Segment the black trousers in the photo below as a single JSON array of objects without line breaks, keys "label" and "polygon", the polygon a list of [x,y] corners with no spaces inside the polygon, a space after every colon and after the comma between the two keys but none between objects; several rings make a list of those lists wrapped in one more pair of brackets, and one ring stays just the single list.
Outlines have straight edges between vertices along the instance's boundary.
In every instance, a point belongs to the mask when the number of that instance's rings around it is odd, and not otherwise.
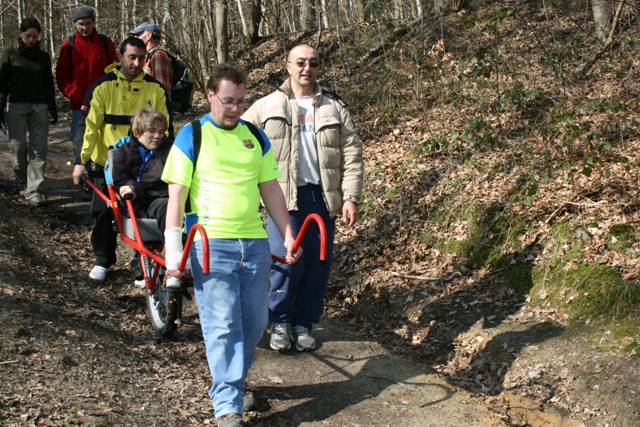
[{"label": "black trousers", "polygon": [[134,210],[137,218],[151,218],[156,219],[158,227],[163,234],[163,244],[164,242],[164,234],[166,219],[166,214],[168,198],[165,197],[161,198],[157,198],[145,200],[140,203],[135,205]]},{"label": "black trousers", "polygon": [[[116,261],[117,232],[114,229],[113,221],[114,217],[112,211],[101,198],[94,193],[92,199],[90,211],[95,220],[94,226],[91,236],[91,243],[95,258],[95,264],[107,268],[111,267]],[[94,178],[93,182],[105,195],[108,194],[105,181],[101,178]]]}]

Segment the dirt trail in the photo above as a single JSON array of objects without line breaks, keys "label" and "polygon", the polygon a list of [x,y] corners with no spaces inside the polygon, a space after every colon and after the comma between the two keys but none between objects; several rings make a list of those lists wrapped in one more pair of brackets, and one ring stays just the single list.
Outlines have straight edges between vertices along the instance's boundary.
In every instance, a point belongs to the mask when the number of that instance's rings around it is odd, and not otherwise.
[{"label": "dirt trail", "polygon": [[338,323],[323,321],[314,333],[321,344],[314,352],[301,354],[294,350],[279,354],[268,349],[268,335],[258,349],[255,367],[251,373],[250,378],[257,395],[263,399],[269,399],[271,414],[256,426],[398,426],[418,427],[429,426],[503,426],[502,422],[481,403],[464,392],[460,392],[439,378],[433,369],[393,356],[376,343],[351,334]]},{"label": "dirt trail", "polygon": [[[86,278],[92,262],[88,239],[91,225],[86,197],[71,183],[70,174],[71,143],[66,125],[52,128],[45,190],[51,203],[42,209],[29,206],[16,194],[5,136],[0,138],[0,322],[0,376],[4,385],[0,391],[0,424],[11,426],[52,425],[113,426],[190,426],[215,425],[207,391],[210,380],[194,302],[189,303],[183,324],[173,341],[156,341],[148,322],[142,290],[135,288],[126,265],[131,249],[121,243],[118,262],[104,284],[97,285]],[[257,351],[255,364],[248,381],[261,403],[259,410],[246,415],[250,426],[320,426],[501,426],[506,424],[479,399],[446,383],[430,367],[393,355],[373,341],[354,334],[344,324],[326,320],[316,330],[319,346],[315,352],[301,354],[293,350],[281,354],[269,350],[267,333]],[[558,425],[556,421],[538,422],[531,425]],[[520,406],[527,412],[527,401],[521,401]],[[534,419],[544,420],[538,411]]]},{"label": "dirt trail", "polygon": [[[208,392],[210,381],[194,303],[189,304],[185,325],[180,328],[176,341],[156,341],[148,324],[142,291],[133,287],[126,266],[129,248],[120,245],[118,266],[111,271],[105,284],[97,285],[88,281],[86,274],[91,263],[88,237],[91,221],[87,214],[88,202],[70,180],[71,145],[66,127],[52,127],[45,191],[50,205],[41,209],[29,206],[15,194],[6,138],[0,140],[0,196],[3,242],[0,247],[0,255],[3,267],[0,273],[0,320],[3,325],[0,373],[4,384],[0,397],[0,419],[6,425],[110,425],[171,426],[214,425]],[[337,323],[324,322],[316,331],[320,346],[315,352],[303,354],[293,351],[280,354],[268,349],[268,334],[260,347],[249,380],[261,402],[261,410],[247,414],[254,426],[437,426],[442,425],[499,426],[500,419],[466,393],[458,392],[438,377],[433,370],[395,357],[374,342],[351,335]]]}]

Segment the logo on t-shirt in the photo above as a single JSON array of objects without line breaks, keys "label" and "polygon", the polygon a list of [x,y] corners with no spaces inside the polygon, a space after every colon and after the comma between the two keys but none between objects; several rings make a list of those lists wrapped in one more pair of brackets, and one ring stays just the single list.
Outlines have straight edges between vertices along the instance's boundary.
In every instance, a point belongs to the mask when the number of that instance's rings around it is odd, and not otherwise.
[{"label": "logo on t-shirt", "polygon": [[253,141],[250,139],[246,139],[248,140],[243,140],[244,146],[248,149],[253,149],[254,147]]},{"label": "logo on t-shirt", "polygon": [[299,106],[300,110],[303,110],[303,113],[299,115],[300,132],[304,133],[313,134],[315,133],[314,128],[314,117],[313,112],[307,112],[307,109]]}]

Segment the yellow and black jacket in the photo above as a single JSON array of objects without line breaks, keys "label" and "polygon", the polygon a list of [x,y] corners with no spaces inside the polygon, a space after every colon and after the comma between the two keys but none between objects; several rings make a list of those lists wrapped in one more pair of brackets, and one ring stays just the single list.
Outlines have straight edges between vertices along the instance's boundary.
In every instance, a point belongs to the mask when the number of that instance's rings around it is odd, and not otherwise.
[{"label": "yellow and black jacket", "polygon": [[79,127],[78,132],[83,138],[77,138],[74,142],[76,150],[81,145],[81,149],[76,151],[79,155],[75,162],[83,164],[90,160],[103,167],[107,159],[108,148],[129,132],[131,119],[139,109],[149,107],[154,108],[164,114],[171,124],[170,108],[167,95],[161,84],[154,78],[142,72],[130,83],[120,71],[120,63],[111,65],[106,68],[106,74],[91,87],[83,105],[82,110],[85,115],[85,128],[84,133],[79,133],[83,127]]}]

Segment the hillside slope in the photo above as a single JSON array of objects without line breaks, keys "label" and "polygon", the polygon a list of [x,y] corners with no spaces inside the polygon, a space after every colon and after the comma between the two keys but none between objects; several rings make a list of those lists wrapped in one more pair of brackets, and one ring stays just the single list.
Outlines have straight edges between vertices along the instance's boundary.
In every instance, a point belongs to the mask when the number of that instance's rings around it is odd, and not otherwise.
[{"label": "hillside slope", "polygon": [[479,395],[515,425],[535,424],[535,418],[518,411],[520,395],[532,398],[543,408],[555,407],[586,425],[638,425],[639,419],[638,357],[640,308],[638,222],[639,85],[636,10],[626,9],[621,35],[586,78],[578,79],[573,72],[602,47],[589,35],[590,12],[530,3],[496,3],[490,7],[401,25],[365,25],[322,34],[298,34],[265,40],[234,58],[252,70],[252,98],[272,91],[264,82],[267,73],[282,73],[282,45],[317,44],[324,60],[322,84],[340,94],[349,103],[365,145],[366,182],[361,221],[354,229],[340,228],[327,315],[348,321],[389,348],[434,365],[450,383]]},{"label": "hillside slope", "polygon": [[[301,42],[316,45],[323,56],[322,85],[339,93],[349,104],[365,146],[366,183],[359,224],[350,230],[340,224],[326,317],[389,353],[432,368],[448,383],[442,390],[460,390],[482,400],[506,425],[635,426],[640,424],[639,346],[640,334],[638,167],[639,140],[638,33],[635,10],[627,10],[620,37],[586,78],[578,79],[571,73],[600,47],[589,35],[590,13],[528,2],[510,2],[448,16],[403,24],[365,24],[335,32],[292,34],[262,40],[254,47],[234,46],[234,59],[251,70],[250,100],[272,91],[264,82],[270,73],[283,74],[283,50]],[[202,425],[211,422],[206,393],[209,381],[195,313],[191,312],[177,342],[151,341],[140,290],[130,288],[124,249],[109,285],[91,289],[84,275],[90,265],[86,205],[70,187],[65,162],[70,155],[70,142],[57,135],[52,140],[48,172],[56,201],[50,209],[35,213],[17,200],[6,160],[0,175],[1,303],[3,308],[2,373],[8,388],[0,392],[0,421],[18,425],[116,425],[123,420],[141,425]],[[323,399],[341,388],[300,388],[283,386],[267,372],[251,379],[272,405],[266,413],[251,417],[255,425],[342,425],[344,398]],[[427,410],[401,394],[407,385],[401,380],[389,411],[401,414],[408,404]],[[309,382],[330,382],[315,371],[307,373]],[[297,409],[295,399],[319,398]],[[375,400],[366,392],[352,406]],[[350,366],[353,354],[345,354],[343,362]],[[75,381],[73,390],[62,387],[69,380]],[[326,413],[313,407],[322,400]],[[348,422],[365,426],[366,418]]]}]

